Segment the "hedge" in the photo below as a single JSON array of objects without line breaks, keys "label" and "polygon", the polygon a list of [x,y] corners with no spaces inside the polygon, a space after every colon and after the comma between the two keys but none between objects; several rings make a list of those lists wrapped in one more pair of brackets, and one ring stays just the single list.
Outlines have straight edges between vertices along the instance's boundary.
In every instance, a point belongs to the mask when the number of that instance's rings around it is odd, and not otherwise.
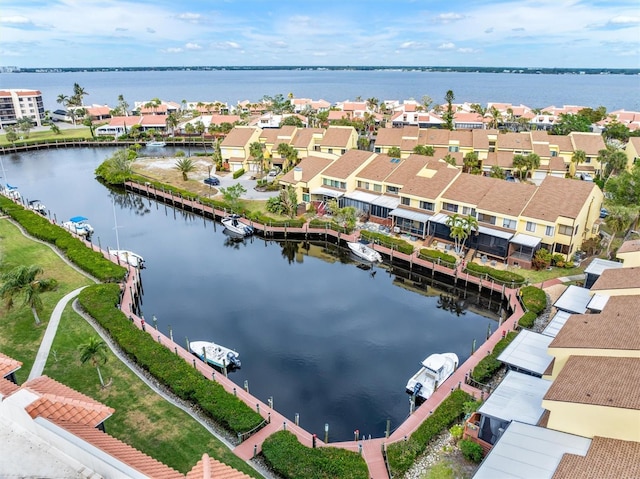
[{"label": "hedge", "polygon": [[315,218],[309,221],[309,228],[330,229],[342,233],[350,233],[351,231],[349,228],[342,226],[337,223],[333,221],[324,221],[320,219]]},{"label": "hedge", "polygon": [[521,328],[531,329],[533,327],[538,316],[535,312],[531,311],[527,311],[520,319],[518,323]]},{"label": "hedge", "polygon": [[474,276],[493,279],[495,282],[508,285],[515,284],[519,285],[525,283],[525,278],[517,273],[497,269],[471,262],[466,265],[465,271]]},{"label": "hedge", "polygon": [[482,447],[478,444],[470,440],[461,440],[458,445],[463,455],[466,459],[476,463],[480,463],[484,455]]},{"label": "hedge", "polygon": [[457,389],[452,392],[406,441],[402,441],[391,444],[387,447],[387,458],[393,477],[401,477],[405,474],[415,461],[425,450],[430,441],[444,430],[447,429],[464,416],[464,403],[473,400],[472,396],[461,390]]},{"label": "hedge", "polygon": [[235,171],[233,174],[233,179],[236,179],[244,175],[245,171],[244,169],[242,169]]},{"label": "hedge", "polygon": [[405,241],[387,235],[382,233],[373,232],[366,230],[361,230],[360,235],[364,239],[370,241],[406,254],[412,254],[414,250],[413,246]]},{"label": "hedge", "polygon": [[487,382],[501,366],[503,364],[496,359],[502,352],[513,340],[518,334],[514,332],[509,332],[506,337],[500,340],[494,347],[493,351],[479,362],[472,371],[471,377],[476,381],[483,384]]},{"label": "hedge", "polygon": [[455,266],[456,262],[457,262],[456,257],[438,250],[424,248],[420,250],[419,256],[424,259],[435,262],[439,261],[448,265]]},{"label": "hedge", "polygon": [[333,447],[308,448],[300,443],[295,435],[287,431],[278,431],[266,439],[262,446],[262,453],[268,465],[280,476],[286,479],[331,479],[335,478],[354,479],[365,479],[369,477],[367,465],[360,454],[344,449]]},{"label": "hedge", "polygon": [[16,221],[33,237],[56,246],[70,260],[83,270],[99,280],[105,282],[120,282],[124,277],[127,270],[107,259],[100,253],[89,248],[80,240],[71,235],[68,231],[61,227],[51,223],[48,219],[14,202],[8,198],[0,196],[0,209]]},{"label": "hedge", "polygon": [[83,309],[99,323],[120,346],[127,356],[152,375],[181,399],[196,402],[205,413],[220,425],[235,433],[243,433],[254,429],[263,422],[262,417],[234,395],[225,391],[223,386],[206,378],[186,361],[164,346],[155,341],[152,336],[134,327],[121,310],[115,307],[119,299],[120,286],[115,284],[100,284],[85,288],[79,295],[78,300]]},{"label": "hedge", "polygon": [[547,305],[547,300],[546,293],[541,289],[534,286],[527,286],[520,289],[520,295],[523,303],[527,311],[531,311],[539,315],[543,310],[544,311]]}]

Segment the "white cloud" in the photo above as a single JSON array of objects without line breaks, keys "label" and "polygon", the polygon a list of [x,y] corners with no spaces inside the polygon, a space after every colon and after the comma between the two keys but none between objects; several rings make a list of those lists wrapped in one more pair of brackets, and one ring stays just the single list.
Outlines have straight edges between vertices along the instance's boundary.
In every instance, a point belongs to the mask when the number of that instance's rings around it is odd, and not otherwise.
[{"label": "white cloud", "polygon": [[23,16],[17,15],[15,16],[0,17],[0,23],[10,25],[25,25],[30,24],[33,22],[28,18]]},{"label": "white cloud", "polygon": [[178,15],[177,16],[178,19],[192,23],[198,23],[202,18],[203,17],[199,14],[186,12]]},{"label": "white cloud", "polygon": [[190,42],[185,45],[185,49],[190,50],[201,50],[202,48],[199,44]]},{"label": "white cloud", "polygon": [[484,30],[484,33],[488,34],[493,32],[495,28],[491,27]]},{"label": "white cloud", "polygon": [[450,13],[442,13],[436,16],[435,19],[436,22],[446,24],[460,20],[464,18],[464,16],[460,14],[452,12],[448,12]]},{"label": "white cloud", "polygon": [[172,47],[164,50],[163,51],[167,53],[179,53],[183,52],[183,49],[179,47]]},{"label": "white cloud", "polygon": [[627,16],[622,15],[611,18],[607,23],[610,25],[633,25],[640,24],[640,17],[632,16]]},{"label": "white cloud", "polygon": [[422,48],[424,45],[422,43],[414,41],[407,41],[402,43],[399,47],[400,50],[413,49]]},{"label": "white cloud", "polygon": [[275,48],[285,49],[289,47],[289,46],[286,42],[282,41],[273,41],[268,43],[268,46]]},{"label": "white cloud", "polygon": [[466,47],[462,47],[457,49],[457,52],[465,54],[474,53],[478,52],[478,50],[471,48]]},{"label": "white cloud", "polygon": [[157,32],[152,28],[148,27],[147,26],[146,32],[149,33],[153,34]]},{"label": "white cloud", "polygon": [[240,49],[241,47],[238,43],[231,41],[225,41],[223,42],[219,42],[212,45],[216,48],[223,49]]},{"label": "white cloud", "polygon": [[455,44],[451,42],[444,42],[438,46],[438,49],[443,50],[448,50],[453,49],[455,48]]}]

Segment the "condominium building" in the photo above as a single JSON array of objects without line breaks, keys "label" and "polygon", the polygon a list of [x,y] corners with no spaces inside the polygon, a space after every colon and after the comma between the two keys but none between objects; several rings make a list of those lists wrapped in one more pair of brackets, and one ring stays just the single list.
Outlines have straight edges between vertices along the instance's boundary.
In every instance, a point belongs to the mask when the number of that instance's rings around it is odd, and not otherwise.
[{"label": "condominium building", "polygon": [[37,126],[41,126],[42,121],[45,117],[45,111],[43,102],[41,92],[37,90],[15,89],[8,90],[0,90],[0,127],[16,124],[22,118],[30,118]]}]

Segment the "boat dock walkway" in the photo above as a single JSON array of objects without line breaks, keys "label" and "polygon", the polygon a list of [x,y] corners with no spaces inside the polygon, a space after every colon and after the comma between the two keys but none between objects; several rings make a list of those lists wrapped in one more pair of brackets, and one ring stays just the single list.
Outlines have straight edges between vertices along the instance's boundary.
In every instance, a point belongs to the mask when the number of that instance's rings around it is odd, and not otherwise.
[{"label": "boat dock walkway", "polygon": [[[389,479],[384,453],[387,444],[407,439],[453,390],[459,387],[478,398],[482,392],[466,384],[466,377],[480,360],[486,356],[506,333],[516,328],[518,320],[524,312],[518,299],[516,290],[462,272],[461,264],[454,269],[420,259],[417,251],[409,255],[376,244],[371,246],[391,260],[396,258],[451,276],[457,281],[463,281],[501,293],[509,302],[513,314],[498,327],[491,335],[438,389],[430,398],[413,412],[389,437],[326,444],[316,437],[316,447],[339,447],[361,453],[367,464],[371,479]],[[261,452],[263,441],[276,431],[285,429],[293,433],[304,446],[313,447],[313,435],[254,396],[227,377],[192,354],[184,347],[173,340],[171,332],[169,337],[145,321],[144,317],[136,314],[136,295],[141,289],[140,271],[128,265],[129,272],[123,285],[120,306],[121,310],[131,320],[133,325],[151,335],[154,340],[168,348],[192,365],[206,377],[219,383],[230,393],[235,395],[265,419],[265,426],[250,436],[234,448],[234,454],[247,461]],[[330,230],[304,228],[271,228],[251,223],[253,227],[267,231],[276,230],[285,232],[328,234],[347,241],[357,241],[358,233],[348,235]],[[174,197],[175,202],[192,211],[198,211],[211,218],[220,217],[226,213],[190,199]],[[114,262],[119,260],[84,238],[80,238],[86,245]],[[156,190],[150,197],[158,197],[161,192],[165,201],[173,196]]]}]

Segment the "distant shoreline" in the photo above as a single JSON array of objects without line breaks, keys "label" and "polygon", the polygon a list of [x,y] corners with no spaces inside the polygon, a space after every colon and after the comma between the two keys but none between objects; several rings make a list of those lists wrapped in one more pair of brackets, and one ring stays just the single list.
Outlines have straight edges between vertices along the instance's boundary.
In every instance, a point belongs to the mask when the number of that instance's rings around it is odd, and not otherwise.
[{"label": "distant shoreline", "polygon": [[379,71],[441,73],[488,73],[564,75],[568,74],[585,75],[640,75],[640,69],[634,68],[623,69],[619,68],[610,69],[606,68],[531,68],[509,67],[459,67],[415,66],[165,66],[156,66],[152,67],[74,67],[38,68],[0,67],[1,73],[50,73],[73,72],[126,72],[149,71],[284,71],[288,70],[295,71]]}]

